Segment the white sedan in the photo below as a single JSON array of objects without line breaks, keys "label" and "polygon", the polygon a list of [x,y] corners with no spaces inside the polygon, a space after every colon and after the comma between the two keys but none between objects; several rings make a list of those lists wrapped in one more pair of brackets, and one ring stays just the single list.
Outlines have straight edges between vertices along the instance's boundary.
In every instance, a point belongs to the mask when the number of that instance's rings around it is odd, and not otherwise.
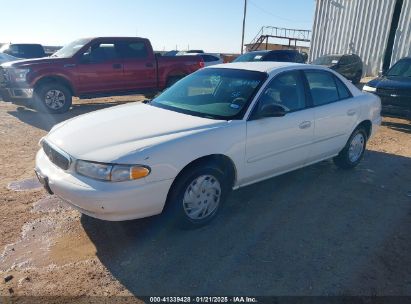
[{"label": "white sedan", "polygon": [[36,173],[49,192],[54,193],[84,214],[101,219],[118,221],[140,218],[168,212],[183,225],[200,226],[212,220],[221,208],[230,191],[330,158],[341,168],[353,168],[362,160],[367,141],[376,131],[381,122],[379,97],[367,93],[363,93],[337,73],[323,67],[289,63],[263,62],[225,64],[202,69],[182,79],[148,104],[138,103],[119,106],[82,115],[56,125],[40,143],[42,147],[36,156]]}]

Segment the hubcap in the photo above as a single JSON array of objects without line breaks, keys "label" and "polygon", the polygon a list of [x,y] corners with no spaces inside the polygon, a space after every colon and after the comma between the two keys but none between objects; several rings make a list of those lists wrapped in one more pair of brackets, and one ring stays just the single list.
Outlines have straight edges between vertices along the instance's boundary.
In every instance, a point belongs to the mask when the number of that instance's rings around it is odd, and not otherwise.
[{"label": "hubcap", "polygon": [[65,103],[65,97],[64,93],[59,90],[49,90],[45,95],[45,102],[46,106],[54,110],[57,110],[63,107]]},{"label": "hubcap", "polygon": [[211,215],[217,208],[219,204],[221,196],[221,186],[218,180],[214,176],[210,175],[202,175],[193,180],[187,188],[184,195],[183,202],[183,207],[186,214],[190,219],[195,220],[200,220],[205,218]]},{"label": "hubcap", "polygon": [[349,160],[353,163],[357,161],[361,156],[363,152],[364,149],[365,139],[363,135],[364,134],[359,133],[355,135],[350,144],[349,150],[348,152]]}]

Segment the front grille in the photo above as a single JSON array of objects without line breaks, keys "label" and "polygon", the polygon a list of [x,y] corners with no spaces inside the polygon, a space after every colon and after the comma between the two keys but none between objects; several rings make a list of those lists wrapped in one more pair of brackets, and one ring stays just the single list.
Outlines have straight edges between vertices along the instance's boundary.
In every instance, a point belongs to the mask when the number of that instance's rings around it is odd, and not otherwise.
[{"label": "front grille", "polygon": [[382,104],[385,105],[389,105],[407,108],[411,109],[411,90],[407,89],[403,89],[383,88],[378,88],[376,93],[381,99]]},{"label": "front grille", "polygon": [[42,140],[42,146],[45,153],[48,156],[49,160],[57,166],[64,170],[67,170],[70,166],[71,161],[69,157],[69,156],[62,155],[64,154],[51,147],[46,141]]}]

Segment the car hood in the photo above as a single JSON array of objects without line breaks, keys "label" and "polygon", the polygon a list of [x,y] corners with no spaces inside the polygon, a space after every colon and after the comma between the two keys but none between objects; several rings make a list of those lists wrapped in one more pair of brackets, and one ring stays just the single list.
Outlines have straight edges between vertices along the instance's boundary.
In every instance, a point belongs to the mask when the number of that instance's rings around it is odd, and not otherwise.
[{"label": "car hood", "polygon": [[148,148],[171,140],[227,124],[227,121],[215,120],[188,115],[140,103],[134,103],[97,111],[70,119],[55,126],[46,137],[47,141],[68,153],[75,158],[100,162],[120,162],[125,159],[129,159],[130,154],[135,155]]},{"label": "car hood", "polygon": [[411,78],[405,77],[401,77],[383,76],[385,77],[380,77],[373,80],[366,85],[377,88],[392,89],[399,89],[410,90],[411,88]]},{"label": "car hood", "polygon": [[56,58],[50,57],[43,57],[45,58],[25,59],[17,59],[17,61],[13,61],[2,64],[2,67],[7,68],[27,68],[38,65],[61,63],[67,62],[70,60],[66,58],[60,58],[54,57]]}]

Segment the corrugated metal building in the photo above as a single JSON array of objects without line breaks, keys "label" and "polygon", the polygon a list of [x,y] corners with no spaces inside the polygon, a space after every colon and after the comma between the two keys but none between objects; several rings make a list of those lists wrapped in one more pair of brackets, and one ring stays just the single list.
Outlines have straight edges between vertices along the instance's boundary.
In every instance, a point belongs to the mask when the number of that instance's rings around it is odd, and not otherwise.
[{"label": "corrugated metal building", "polygon": [[364,63],[364,75],[369,76],[375,76],[382,68],[386,69],[402,57],[411,56],[411,0],[316,0],[316,7],[311,48],[310,59],[313,60],[322,55],[344,53],[354,53],[360,56]]}]

